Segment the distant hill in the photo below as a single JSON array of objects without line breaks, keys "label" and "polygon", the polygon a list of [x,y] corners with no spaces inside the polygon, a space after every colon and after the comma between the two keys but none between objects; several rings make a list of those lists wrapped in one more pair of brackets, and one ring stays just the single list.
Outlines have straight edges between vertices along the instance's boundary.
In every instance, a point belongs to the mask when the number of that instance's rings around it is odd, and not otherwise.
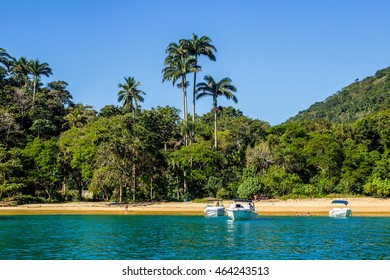
[{"label": "distant hill", "polygon": [[328,119],[327,120],[338,123],[351,122],[363,117],[383,110],[390,109],[390,67],[377,71],[374,76],[368,77],[360,81],[356,81],[335,94],[329,97],[325,101],[315,103],[306,110],[300,112],[295,116],[289,119],[288,122],[292,121],[301,120]]}]

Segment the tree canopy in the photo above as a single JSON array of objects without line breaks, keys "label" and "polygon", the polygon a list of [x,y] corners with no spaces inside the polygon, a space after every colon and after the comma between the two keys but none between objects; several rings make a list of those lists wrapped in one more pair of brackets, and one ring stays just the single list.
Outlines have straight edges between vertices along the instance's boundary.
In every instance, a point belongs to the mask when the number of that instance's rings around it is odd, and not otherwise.
[{"label": "tree canopy", "polygon": [[191,39],[180,39],[178,43],[169,44],[162,74],[163,79],[180,85],[183,100],[182,117],[179,109],[171,106],[143,109],[139,106],[141,102],[147,102],[147,96],[133,76],[125,77],[125,82],[118,84],[119,90],[116,94],[121,106],[106,105],[98,113],[90,104],[74,103],[66,81],[51,81],[46,84],[41,83],[40,75],[50,76],[52,71],[48,64],[22,57],[16,58],[0,47],[0,200],[11,200],[23,203],[51,201],[92,200],[105,201],[178,200],[208,197],[231,198],[235,197],[248,198],[256,195],[274,197],[321,197],[329,195],[363,195],[381,197],[390,197],[390,137],[389,68],[378,71],[374,76],[353,83],[321,103],[316,104],[283,124],[272,126],[262,120],[252,119],[236,108],[218,106],[218,97],[223,96],[237,103],[240,92],[234,87],[230,78],[215,80],[212,75],[206,75],[202,82],[195,84],[197,98],[211,96],[210,111],[200,116],[193,111],[192,121],[188,119],[186,88],[192,84],[186,77],[190,73],[199,73],[198,56],[203,55],[214,61],[216,49],[207,36],[198,37],[195,33]]}]

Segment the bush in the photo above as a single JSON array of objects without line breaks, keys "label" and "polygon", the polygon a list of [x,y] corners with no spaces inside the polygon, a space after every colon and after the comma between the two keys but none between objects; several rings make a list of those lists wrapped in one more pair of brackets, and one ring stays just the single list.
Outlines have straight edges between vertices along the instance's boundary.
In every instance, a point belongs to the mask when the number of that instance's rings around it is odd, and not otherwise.
[{"label": "bush", "polygon": [[79,196],[78,191],[74,190],[67,190],[63,196],[62,195],[62,200],[65,201],[79,201]]},{"label": "bush", "polygon": [[17,196],[16,196],[11,199],[12,201],[16,201],[18,204],[19,205],[25,204],[42,203],[46,202],[46,199],[42,198],[43,197],[38,197],[30,195],[19,195]]},{"label": "bush", "polygon": [[238,188],[237,193],[240,198],[248,198],[253,195],[260,193],[262,193],[263,187],[262,189],[262,184],[259,178],[257,177],[248,177],[250,178],[246,178],[245,181],[240,184]]},{"label": "bush", "polygon": [[218,190],[216,196],[218,198],[225,199],[229,199],[233,197],[234,196],[231,191],[228,190],[224,188],[222,188]]},{"label": "bush", "polygon": [[364,192],[369,195],[379,197],[389,197],[390,195],[390,180],[386,178],[384,180],[380,178],[376,177],[370,182],[364,185]]},{"label": "bush", "polygon": [[191,202],[196,203],[206,203],[207,201],[207,199],[205,198],[197,198],[193,200],[191,200]]}]

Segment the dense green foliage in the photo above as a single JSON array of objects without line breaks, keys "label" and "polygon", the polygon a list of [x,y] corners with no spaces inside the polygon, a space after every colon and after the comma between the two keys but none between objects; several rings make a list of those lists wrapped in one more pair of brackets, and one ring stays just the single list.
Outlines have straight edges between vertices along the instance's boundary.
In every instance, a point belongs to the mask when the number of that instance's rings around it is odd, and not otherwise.
[{"label": "dense green foliage", "polygon": [[308,109],[291,118],[289,121],[321,119],[325,119],[339,123],[352,122],[361,118],[390,108],[390,67],[377,71],[374,76],[368,77],[361,81],[357,80],[353,83],[335,94],[329,97],[325,101],[315,103]]},{"label": "dense green foliage", "polygon": [[[148,95],[137,88],[141,84],[132,77],[125,78],[126,84],[119,84],[118,98],[124,103],[122,107],[109,105],[96,112],[92,107],[82,104],[74,104],[65,81],[52,81],[45,85],[41,83],[40,76],[52,74],[48,64],[34,65],[38,69],[47,69],[40,72],[32,69],[28,65],[32,63],[39,64],[38,60],[30,61],[25,58],[15,59],[4,50],[0,48],[0,200],[17,200],[21,203],[39,201],[62,201],[87,199],[128,201],[145,200],[177,200],[201,198],[210,196],[223,198],[248,197],[255,195],[282,196],[302,196],[315,197],[336,194],[361,195],[390,197],[390,118],[388,69],[378,71],[375,76],[353,84],[323,103],[349,99],[348,119],[337,113],[337,103],[331,106],[333,113],[324,118],[297,116],[296,120],[272,127],[265,122],[247,117],[240,111],[231,107],[217,107],[216,102],[210,102],[210,112],[201,116],[194,116],[193,122],[180,118],[178,109],[171,107],[159,107],[148,110],[141,109],[140,104]],[[171,77],[187,83],[185,71]],[[171,61],[169,67],[177,66],[177,62]],[[167,68],[163,75],[170,74]],[[218,129],[214,126],[218,118]],[[198,88],[208,84],[200,83]],[[187,63],[192,58],[186,57]]]}]

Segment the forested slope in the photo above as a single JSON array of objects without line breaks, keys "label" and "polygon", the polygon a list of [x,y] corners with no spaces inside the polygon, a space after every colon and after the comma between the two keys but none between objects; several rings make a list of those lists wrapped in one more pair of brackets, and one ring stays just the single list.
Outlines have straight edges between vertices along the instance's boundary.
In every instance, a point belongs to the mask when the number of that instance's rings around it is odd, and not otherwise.
[{"label": "forested slope", "polygon": [[368,115],[382,111],[390,108],[390,67],[386,68],[378,71],[372,76],[364,79],[360,81],[356,81],[348,86],[339,91],[335,94],[329,97],[325,101],[315,103],[306,110],[300,112],[288,121],[304,120],[323,119],[339,123],[351,122]]},{"label": "forested slope", "polygon": [[[15,59],[0,47],[0,200],[28,203],[42,201],[102,200],[106,201],[173,200],[193,199],[213,196],[227,199],[235,197],[248,198],[256,194],[272,197],[316,197],[344,195],[364,195],[382,197],[390,197],[390,119],[389,98],[389,68],[377,72],[375,76],[349,86],[320,104],[313,105],[308,111],[300,114],[286,123],[272,127],[266,122],[245,116],[243,112],[232,107],[216,106],[215,98],[210,98],[210,112],[201,116],[193,115],[193,120],[181,118],[179,109],[170,106],[144,109],[134,100],[142,101],[145,93],[138,89],[139,83],[132,77],[127,78],[125,84],[119,84],[118,98],[122,100],[122,106],[107,105],[97,112],[89,105],[74,103],[65,81],[52,81],[44,85],[39,78],[43,75],[50,77],[52,71],[47,63],[22,58]],[[224,81],[227,90],[232,89],[230,78]],[[209,86],[209,94],[216,87]],[[214,86],[219,82],[209,79]],[[241,96],[238,88],[237,99]]]}]

